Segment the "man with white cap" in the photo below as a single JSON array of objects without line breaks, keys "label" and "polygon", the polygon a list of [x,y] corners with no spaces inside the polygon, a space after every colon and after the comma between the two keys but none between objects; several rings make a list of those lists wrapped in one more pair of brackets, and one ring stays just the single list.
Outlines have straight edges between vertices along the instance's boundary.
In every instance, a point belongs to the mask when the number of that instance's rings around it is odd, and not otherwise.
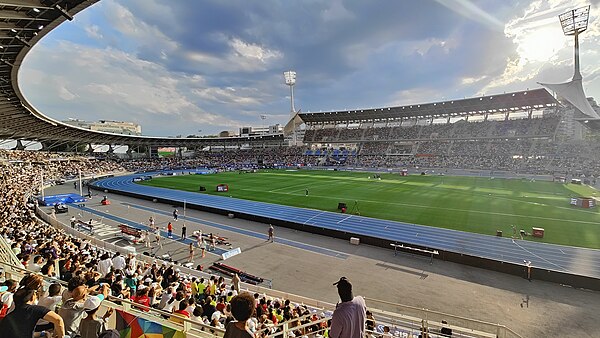
[{"label": "man with white cap", "polygon": [[330,338],[361,338],[365,336],[366,305],[364,300],[361,296],[353,297],[352,285],[346,277],[341,277],[339,281],[333,284],[337,286],[338,292],[341,302],[336,305],[336,308],[332,316],[331,325],[329,335]]},{"label": "man with white cap", "polygon": [[88,287],[84,285],[79,286],[74,289],[72,293],[71,298],[65,301],[63,305],[59,311],[59,315],[63,318],[65,327],[65,333],[72,337],[77,335],[79,331],[79,327],[85,311],[85,304],[88,298],[97,298],[101,301],[105,299],[109,293],[110,289],[108,284],[102,284],[100,294],[93,296],[88,295]]},{"label": "man with white cap", "polygon": [[98,338],[100,333],[106,330],[106,326],[107,320],[113,312],[113,308],[109,308],[103,316],[102,318],[95,317],[98,310],[102,301],[97,297],[89,297],[84,303],[84,309],[87,315],[85,319],[81,320],[79,328],[81,338]]}]

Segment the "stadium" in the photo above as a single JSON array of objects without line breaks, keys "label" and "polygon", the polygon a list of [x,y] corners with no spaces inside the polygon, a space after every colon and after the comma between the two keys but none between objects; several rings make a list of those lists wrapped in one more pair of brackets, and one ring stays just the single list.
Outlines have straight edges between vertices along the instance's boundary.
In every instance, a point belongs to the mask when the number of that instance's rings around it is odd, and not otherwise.
[{"label": "stadium", "polygon": [[[343,284],[366,302],[366,320],[354,323],[369,337],[503,337],[599,336],[595,315],[600,303],[600,240],[597,229],[600,219],[596,210],[600,148],[593,140],[600,126],[599,106],[584,93],[579,62],[579,34],[586,31],[590,6],[579,8],[559,17],[565,34],[575,36],[574,76],[570,82],[511,92],[398,106],[318,112],[298,112],[294,106],[295,72],[284,73],[291,92],[291,115],[285,127],[268,133],[215,137],[165,137],[121,134],[84,128],[53,119],[34,107],[21,92],[18,73],[27,54],[44,36],[97,2],[93,0],[12,0],[0,4],[0,131],[2,144],[15,143],[13,149],[1,149],[2,174],[1,238],[0,337],[17,332],[39,336],[102,337],[224,337],[240,319],[236,310],[242,295],[250,295],[252,313],[244,329],[256,337],[328,337],[340,333],[335,311],[345,303]],[[15,318],[26,309],[36,309],[46,322],[27,328]],[[166,148],[176,149],[171,157],[158,156]],[[40,144],[41,150],[26,150],[28,143]],[[106,146],[108,152],[93,152],[98,145]],[[128,150],[120,157],[114,151],[123,146]]]}]

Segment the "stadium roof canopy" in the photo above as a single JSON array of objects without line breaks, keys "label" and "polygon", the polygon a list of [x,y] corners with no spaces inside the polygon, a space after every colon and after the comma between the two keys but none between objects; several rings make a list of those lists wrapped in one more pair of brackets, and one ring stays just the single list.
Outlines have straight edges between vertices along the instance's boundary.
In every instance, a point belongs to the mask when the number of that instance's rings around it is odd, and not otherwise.
[{"label": "stadium roof canopy", "polygon": [[494,113],[524,111],[554,107],[559,103],[545,88],[538,89],[471,98],[392,107],[312,113],[301,113],[300,116],[304,122],[309,123],[336,122],[340,121],[353,122],[385,120],[409,118],[430,118],[475,115]]},{"label": "stadium roof canopy", "polygon": [[99,0],[0,0],[0,139],[14,139],[55,142],[55,144],[68,142],[121,145],[182,146],[231,145],[253,142],[283,142],[283,134],[260,136],[225,138],[177,138],[123,135],[90,130],[69,125],[46,116],[34,108],[24,97],[18,85],[18,72],[23,60],[32,47],[44,36],[66,20],[72,20],[74,15],[97,2]]}]

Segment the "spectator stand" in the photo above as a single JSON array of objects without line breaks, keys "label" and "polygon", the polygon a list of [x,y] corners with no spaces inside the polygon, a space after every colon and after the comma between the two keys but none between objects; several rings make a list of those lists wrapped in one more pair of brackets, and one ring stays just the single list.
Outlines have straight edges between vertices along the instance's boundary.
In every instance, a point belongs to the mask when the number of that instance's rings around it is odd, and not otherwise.
[{"label": "spectator stand", "polygon": [[[115,297],[109,295],[107,300],[102,302],[98,313],[103,313],[110,308],[116,310],[108,319],[106,328],[113,329],[117,327],[117,311],[123,311],[137,318],[141,318],[149,322],[158,324],[173,330],[180,331],[188,338],[209,338],[224,337],[225,330],[194,321],[190,319],[182,317],[180,319],[184,324],[180,324],[164,318],[172,317],[172,313],[149,307],[133,302],[129,300]],[[10,271],[11,278],[18,281],[31,272],[21,267],[10,264],[0,260],[0,266],[6,271]],[[67,283],[61,280],[56,279],[43,276],[45,289],[52,283],[59,283],[66,289]]]}]

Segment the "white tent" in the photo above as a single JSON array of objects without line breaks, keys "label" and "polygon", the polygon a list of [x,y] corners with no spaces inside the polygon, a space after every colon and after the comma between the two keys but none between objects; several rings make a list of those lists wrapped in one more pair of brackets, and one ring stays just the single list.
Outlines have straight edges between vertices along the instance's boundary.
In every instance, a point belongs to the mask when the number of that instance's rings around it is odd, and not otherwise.
[{"label": "white tent", "polygon": [[582,86],[582,81],[580,77],[579,79],[574,79],[568,82],[556,84],[539,83],[543,86],[554,92],[559,96],[566,100],[582,113],[591,119],[600,119],[600,117],[594,110],[587,99]]}]

